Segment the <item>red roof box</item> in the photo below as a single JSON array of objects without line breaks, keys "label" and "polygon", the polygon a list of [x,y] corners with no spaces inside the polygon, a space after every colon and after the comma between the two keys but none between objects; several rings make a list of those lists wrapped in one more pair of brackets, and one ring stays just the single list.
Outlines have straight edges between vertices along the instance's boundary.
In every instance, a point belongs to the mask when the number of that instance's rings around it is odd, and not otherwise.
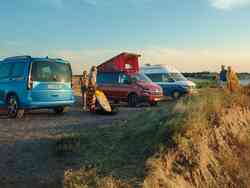
[{"label": "red roof box", "polygon": [[122,53],[105,62],[98,66],[97,68],[99,72],[124,72],[129,74],[133,74],[139,72],[139,60],[138,60],[141,55],[129,53]]}]

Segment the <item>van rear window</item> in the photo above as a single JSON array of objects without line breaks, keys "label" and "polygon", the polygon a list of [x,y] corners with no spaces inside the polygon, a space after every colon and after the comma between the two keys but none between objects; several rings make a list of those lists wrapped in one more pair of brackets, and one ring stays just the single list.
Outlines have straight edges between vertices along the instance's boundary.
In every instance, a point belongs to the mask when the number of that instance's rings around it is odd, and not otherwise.
[{"label": "van rear window", "polygon": [[71,82],[71,78],[72,74],[71,69],[69,64],[52,62],[33,62],[32,65],[32,79],[33,81],[48,82]]}]

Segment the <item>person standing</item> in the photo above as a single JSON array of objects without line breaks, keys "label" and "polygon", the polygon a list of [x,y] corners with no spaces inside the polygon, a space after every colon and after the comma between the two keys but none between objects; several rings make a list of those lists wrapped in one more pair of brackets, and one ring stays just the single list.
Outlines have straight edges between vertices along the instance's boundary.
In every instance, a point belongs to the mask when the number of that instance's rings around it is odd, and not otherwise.
[{"label": "person standing", "polygon": [[87,109],[87,97],[88,81],[88,74],[86,70],[84,70],[83,73],[82,77],[80,79],[80,83],[82,96],[82,100],[83,110],[86,111]]},{"label": "person standing", "polygon": [[97,67],[95,66],[93,66],[90,71],[88,84],[87,95],[87,106],[89,111],[91,112],[95,112],[96,102],[96,98],[95,94],[97,87],[96,81],[97,79]]},{"label": "person standing", "polygon": [[231,93],[236,92],[240,89],[240,84],[237,74],[233,71],[231,66],[228,67],[227,76],[227,87],[228,89]]},{"label": "person standing", "polygon": [[227,84],[227,71],[224,64],[223,66],[222,64],[221,69],[221,71],[219,75],[219,85],[221,88],[225,88]]}]

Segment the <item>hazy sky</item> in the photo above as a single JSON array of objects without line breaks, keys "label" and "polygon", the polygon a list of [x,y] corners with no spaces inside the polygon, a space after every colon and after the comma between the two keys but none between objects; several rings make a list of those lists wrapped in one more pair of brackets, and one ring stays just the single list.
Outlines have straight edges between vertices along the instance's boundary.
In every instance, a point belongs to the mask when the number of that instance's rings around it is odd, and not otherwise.
[{"label": "hazy sky", "polygon": [[15,55],[30,54],[36,56],[62,57],[72,62],[74,73],[78,73],[85,67],[100,63],[123,51],[138,53],[142,54],[141,63],[171,64],[182,71],[201,71],[205,70],[214,71],[219,70],[220,64],[233,65],[238,72],[250,72],[250,0],[69,0],[8,0],[0,2],[0,57]]}]

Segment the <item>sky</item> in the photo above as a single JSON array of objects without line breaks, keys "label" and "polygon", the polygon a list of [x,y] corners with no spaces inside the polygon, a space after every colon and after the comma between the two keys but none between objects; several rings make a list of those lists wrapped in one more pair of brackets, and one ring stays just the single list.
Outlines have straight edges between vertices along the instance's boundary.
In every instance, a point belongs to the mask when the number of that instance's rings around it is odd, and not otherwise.
[{"label": "sky", "polygon": [[175,67],[184,72],[209,71],[219,71],[221,64],[232,65],[237,72],[250,72],[250,0],[69,0],[12,0],[0,2],[0,59],[6,57],[26,54],[41,57],[45,56],[63,58],[71,62],[75,74],[79,74],[83,69],[87,69],[92,65],[97,65],[124,51],[141,54],[140,63],[167,64]]}]

